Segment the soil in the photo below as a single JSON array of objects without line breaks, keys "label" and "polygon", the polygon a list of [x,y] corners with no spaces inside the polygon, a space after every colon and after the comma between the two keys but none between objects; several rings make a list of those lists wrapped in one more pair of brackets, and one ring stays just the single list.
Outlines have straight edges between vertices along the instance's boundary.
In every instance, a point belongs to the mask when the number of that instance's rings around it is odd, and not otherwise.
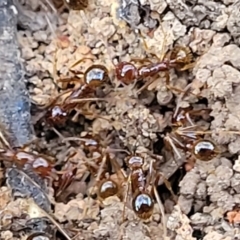
[{"label": "soil", "polygon": [[[4,164],[0,170],[0,239],[76,239],[130,239],[174,239],[178,240],[209,239],[223,240],[240,239],[239,220],[240,188],[240,134],[240,44],[240,1],[226,0],[219,1],[203,0],[196,1],[154,0],[88,0],[88,6],[82,10],[74,10],[62,7],[62,1],[38,0],[19,0],[18,38],[25,67],[27,80],[27,86],[32,103],[32,119],[37,140],[30,145],[26,151],[47,155],[59,167],[68,162],[77,167],[72,183],[56,197],[56,189],[49,178],[42,178],[30,169],[20,169]],[[131,172],[124,160],[127,155],[137,153],[144,157],[145,162],[143,167],[148,176],[154,176],[160,173],[162,177],[155,183],[162,205],[155,201],[154,210],[150,219],[143,221],[135,213],[131,205],[132,193],[126,189],[129,184],[115,168],[111,177],[121,188],[121,195],[102,199],[91,194],[99,184],[94,176],[86,165],[86,154],[83,150],[83,144],[78,138],[85,138],[89,134],[100,137],[102,149],[110,149],[110,154],[128,177]],[[76,75],[70,70],[84,72],[93,64],[100,64],[108,68],[109,80],[103,88],[99,88],[94,96],[99,99],[73,108],[66,125],[51,127],[43,120],[49,105],[61,92],[81,84],[82,75],[78,73],[78,81],[67,83],[58,80]],[[172,115],[177,107],[188,108],[189,106],[195,109],[211,109],[210,114],[202,114],[194,123],[209,131],[202,137],[215,143],[220,153],[210,161],[191,160],[191,151],[179,150],[180,158],[171,150],[163,139],[168,135],[168,127],[172,128]],[[170,88],[166,83],[164,74],[159,74],[156,80],[138,95],[137,91],[144,83],[121,84],[116,78],[115,71],[117,62],[130,61],[138,66],[144,63],[131,60],[136,59],[154,62],[164,59],[175,46],[189,47],[194,57],[194,65],[186,71],[169,70]],[[175,89],[191,89],[184,94]],[[155,163],[152,171],[151,162]],[[59,3],[58,9],[54,4]]]}]

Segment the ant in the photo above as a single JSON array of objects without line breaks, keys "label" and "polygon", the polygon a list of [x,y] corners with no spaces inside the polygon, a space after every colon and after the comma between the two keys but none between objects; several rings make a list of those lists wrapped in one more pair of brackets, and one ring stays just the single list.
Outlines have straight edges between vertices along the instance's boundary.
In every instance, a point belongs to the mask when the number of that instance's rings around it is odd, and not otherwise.
[{"label": "ant", "polygon": [[[164,236],[167,236],[164,208],[156,188],[156,184],[158,184],[160,178],[162,179],[171,193],[175,197],[169,182],[165,178],[161,173],[157,171],[154,165],[154,161],[152,158],[150,161],[148,171],[144,170],[145,161],[145,157],[141,157],[142,153],[128,153],[128,155],[125,159],[125,162],[128,167],[130,171],[126,180],[125,176],[125,180],[127,184],[127,189],[125,194],[123,214],[123,220],[124,222],[125,208],[126,204],[129,196],[131,196],[131,203],[132,209],[138,218],[144,221],[148,220],[152,217],[154,210],[154,206],[157,201],[162,218],[164,232]],[[119,166],[116,166],[116,160],[112,163],[115,164],[115,168],[119,168]],[[137,142],[136,138],[135,148],[136,148]],[[130,189],[131,194],[128,193]]]},{"label": "ant", "polygon": [[190,152],[192,156],[196,159],[203,161],[210,161],[220,153],[215,143],[208,139],[203,139],[203,135],[210,132],[204,130],[199,126],[194,123],[191,117],[204,116],[204,114],[208,113],[210,109],[206,109],[194,110],[190,108],[178,108],[175,112],[172,118],[172,122],[171,127],[172,129],[170,133],[163,137],[167,148],[173,150],[176,155],[177,155],[177,159],[181,159],[181,155],[177,149],[181,149],[186,152]]},{"label": "ant", "polygon": [[28,169],[29,167],[35,172],[39,175],[44,178],[47,177],[51,177],[55,179],[57,179],[58,178],[56,170],[54,169],[54,165],[49,157],[46,156],[41,154],[38,155],[33,153],[28,152],[23,149],[1,149],[0,152],[0,159],[4,161],[7,161],[12,163],[16,166],[21,168],[22,169]]},{"label": "ant", "polygon": [[[93,98],[95,95],[96,89],[103,85],[109,78],[108,71],[106,67],[102,65],[94,64],[87,69],[84,73],[79,71],[71,71],[77,74],[83,74],[83,82],[80,86],[75,89],[61,93],[56,99],[47,106],[47,111],[45,116],[46,122],[52,126],[57,125],[64,125],[66,122],[71,111],[81,103],[88,101],[101,100],[100,98]],[[60,79],[59,82],[74,82],[82,80],[76,77],[72,77],[74,78]],[[71,92],[61,103],[59,98],[63,95]],[[77,64],[83,60],[82,58]],[[76,64],[72,65],[75,66]]]},{"label": "ant", "polygon": [[[115,65],[115,71],[117,79],[121,82],[127,85],[136,81],[143,80],[148,77],[152,77],[156,76],[159,72],[165,72],[166,76],[166,85],[170,88],[177,90],[179,90],[169,86],[169,73],[168,73],[170,69],[174,68],[179,71],[183,71],[188,69],[193,66],[192,60],[193,62],[193,57],[189,48],[183,47],[178,46],[173,49],[170,54],[169,58],[165,58],[161,61],[155,62],[157,63],[153,63],[148,59],[141,59],[138,61],[147,61],[152,63],[142,66],[138,68],[133,64],[129,62],[121,62]],[[151,81],[146,83],[142,88],[137,91],[139,92],[144,89],[154,81]],[[134,59],[137,60],[139,59]]]},{"label": "ant", "polygon": [[[110,174],[112,170],[112,161],[109,153],[114,152],[122,151],[124,150],[113,149],[109,148],[110,140],[112,136],[110,133],[107,137],[105,132],[102,136],[98,135],[96,136],[89,134],[86,135],[82,138],[69,138],[66,140],[78,140],[82,142],[82,148],[85,153],[86,157],[84,160],[85,165],[91,174],[95,179],[95,183],[97,186],[97,195],[100,200],[105,199],[111,196],[118,195],[119,191],[118,184],[112,179]],[[93,196],[93,191],[90,191],[90,195]],[[120,173],[114,169],[118,175]],[[104,134],[104,141],[102,141]],[[91,189],[94,190],[94,188]]]},{"label": "ant", "polygon": [[67,163],[63,167],[61,171],[56,171],[56,165],[51,157],[44,155],[45,154],[32,153],[27,150],[26,151],[27,145],[20,148],[11,148],[9,144],[5,144],[9,141],[1,136],[1,141],[2,145],[0,149],[0,160],[4,161],[9,162],[14,165],[14,167],[20,168],[22,170],[31,170],[42,178],[48,178],[52,179],[53,184],[57,192],[57,196],[65,189],[69,186],[73,179],[76,174],[77,170],[76,166],[75,166],[68,161],[71,156],[67,158]]},{"label": "ant", "polygon": [[153,195],[148,189],[149,185],[151,184],[150,179],[147,181],[146,175],[143,169],[144,162],[143,158],[137,155],[134,155],[127,158],[126,162],[130,170],[129,181],[131,182],[132,202],[132,207],[134,211],[139,218],[144,220],[148,219],[152,216],[154,204],[154,200]]}]

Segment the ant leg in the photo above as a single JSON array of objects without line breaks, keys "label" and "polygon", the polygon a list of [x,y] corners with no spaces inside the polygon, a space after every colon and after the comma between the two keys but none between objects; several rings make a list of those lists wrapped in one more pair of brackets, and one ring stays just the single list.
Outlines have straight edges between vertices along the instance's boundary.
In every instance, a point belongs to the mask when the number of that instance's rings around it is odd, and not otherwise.
[{"label": "ant leg", "polygon": [[137,94],[139,94],[151,84],[155,81],[156,81],[157,77],[157,74],[154,78],[146,82],[141,88],[137,90]]},{"label": "ant leg", "polygon": [[[163,41],[162,39],[161,44],[160,50],[161,48],[161,54],[159,58],[156,54],[153,53],[150,53],[150,55],[154,56],[158,61],[162,61],[166,55],[165,48],[167,37],[166,31],[164,29],[163,24],[160,24],[161,29],[163,37]],[[149,52],[149,47],[148,47],[146,42],[142,33],[140,33],[140,34],[142,38],[145,50]]]},{"label": "ant leg", "polygon": [[147,63],[152,63],[152,61],[150,59],[146,58],[141,58],[143,59],[139,58],[131,58],[130,61],[142,63],[149,62]]},{"label": "ant leg", "polygon": [[72,70],[70,69],[68,70],[74,74],[76,74],[81,75],[79,74],[84,75],[84,72],[82,71],[76,70]]},{"label": "ant leg", "polygon": [[130,176],[131,177],[130,173],[129,176],[126,183],[127,183],[127,188],[125,196],[123,203],[124,203],[122,215],[122,223],[126,222],[125,221],[125,211],[128,198],[129,194],[131,180]]},{"label": "ant leg", "polygon": [[193,116],[202,116],[204,110],[206,113],[207,111],[211,112],[212,110],[209,108],[210,109],[206,108],[206,109],[192,110],[191,110],[186,113],[186,117],[187,121],[191,124],[190,125],[194,126],[195,125],[191,118],[191,114]]},{"label": "ant leg", "polygon": [[[74,82],[78,82],[82,83],[81,79],[77,77],[71,77],[67,78],[62,78],[57,80],[57,82],[65,83]],[[83,74],[85,73],[78,71],[80,72],[74,72],[74,74]],[[72,72],[71,69],[70,71]]]},{"label": "ant leg", "polygon": [[[122,215],[122,223],[126,222],[125,221],[125,212],[126,204],[128,199],[130,186],[130,175],[131,177],[130,173],[128,177],[127,177],[126,173],[123,171],[117,161],[111,158],[110,159],[111,163],[119,179],[123,179],[125,183],[126,181],[127,183],[127,188],[125,196],[123,202],[124,203]],[[126,180],[127,178],[127,182]]]},{"label": "ant leg", "polygon": [[167,236],[167,220],[164,209],[164,206],[161,200],[157,191],[156,187],[154,185],[153,189],[154,191],[154,195],[158,204],[160,212],[162,216],[163,232],[163,239],[168,239]]},{"label": "ant leg", "polygon": [[82,62],[86,60],[94,60],[94,58],[85,57],[79,60],[69,67],[69,69],[73,68],[80,64]]},{"label": "ant leg", "polygon": [[[177,156],[177,160],[182,158],[182,157],[177,148],[178,145],[178,147],[184,149],[186,148],[184,144],[183,144],[176,138],[172,136],[168,135],[165,138],[164,136],[164,140],[166,144],[167,144],[169,148],[173,150],[173,151]],[[177,143],[177,146],[176,145]]]},{"label": "ant leg", "polygon": [[69,100],[68,104],[69,103],[79,103],[91,101],[106,101],[107,103],[108,100],[104,98],[84,98],[82,99],[73,99]]},{"label": "ant leg", "polygon": [[53,99],[47,104],[45,105],[38,106],[38,108],[42,110],[42,109],[46,109],[49,108],[49,107],[54,105],[58,100],[58,99],[64,95],[72,92],[72,89],[67,89],[69,90],[66,90],[60,93]]},{"label": "ant leg", "polygon": [[188,69],[193,69],[196,64],[196,62],[192,63],[190,63],[179,69],[177,70],[183,71],[190,70]]},{"label": "ant leg", "polygon": [[[119,180],[124,181],[127,179],[127,173],[126,175],[125,171],[122,170],[118,162],[115,160],[111,158],[110,157],[110,162],[114,169],[116,173]],[[114,150],[113,148],[113,153],[114,151],[116,152],[119,150]],[[121,148],[119,151],[120,153],[120,151],[122,152]],[[108,150],[108,151],[112,151],[110,150],[112,149]]]},{"label": "ant leg", "polygon": [[175,203],[176,204],[177,204],[178,198],[174,193],[172,189],[171,183],[167,180],[169,179],[166,179],[164,175],[160,173],[158,173],[160,178],[162,178],[165,185],[170,192],[172,196]]},{"label": "ant leg", "polygon": [[162,217],[163,228],[163,232],[164,238],[162,239],[167,239],[167,235],[166,218],[163,204],[160,198],[156,188],[155,183],[159,181],[155,181],[158,179],[158,176],[154,178],[156,179],[153,181],[154,177],[152,176],[155,174],[159,175],[157,173],[152,170],[154,170],[153,167],[154,167],[153,165],[153,161],[150,162],[149,173],[150,176],[149,180],[151,181],[148,183],[153,185],[153,191],[154,195],[159,207],[160,212]]},{"label": "ant leg", "polygon": [[86,206],[85,210],[84,208],[83,216],[86,217],[87,215],[88,210],[91,209],[93,203],[94,202],[90,201],[90,196],[93,194],[94,188],[95,187],[100,183],[100,179],[104,171],[104,165],[106,164],[107,158],[108,157],[104,156],[100,166],[98,170],[98,172],[95,180],[92,187],[91,188],[89,193],[88,194],[88,198],[89,206]]}]

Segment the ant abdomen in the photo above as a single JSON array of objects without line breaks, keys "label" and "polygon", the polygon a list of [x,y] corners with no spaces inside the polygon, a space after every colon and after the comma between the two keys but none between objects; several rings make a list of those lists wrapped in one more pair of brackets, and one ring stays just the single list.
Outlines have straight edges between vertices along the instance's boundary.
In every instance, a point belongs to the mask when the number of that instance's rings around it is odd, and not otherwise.
[{"label": "ant abdomen", "polygon": [[207,140],[202,139],[194,143],[192,150],[193,155],[198,159],[202,161],[209,161],[211,160],[218,155],[219,151],[218,151],[216,146],[212,141],[208,140]]},{"label": "ant abdomen", "polygon": [[137,192],[133,198],[132,203],[132,207],[134,211],[138,217],[145,220],[150,218],[152,216],[154,207],[154,203],[153,199],[151,195],[145,192]]},{"label": "ant abdomen", "polygon": [[84,75],[84,81],[89,87],[94,88],[101,86],[101,85],[109,79],[108,72],[107,68],[105,66],[96,64],[91,66],[86,70],[86,71]]},{"label": "ant abdomen", "polygon": [[98,188],[98,195],[101,199],[105,199],[109,197],[114,196],[118,194],[119,190],[117,183],[116,184],[113,180],[107,179],[109,180],[103,180],[100,184]]},{"label": "ant abdomen", "polygon": [[135,65],[131,64],[133,63],[125,62],[121,62],[117,64],[115,70],[116,76],[118,80],[125,84],[130,84],[132,83],[139,78],[138,71],[138,70]]}]

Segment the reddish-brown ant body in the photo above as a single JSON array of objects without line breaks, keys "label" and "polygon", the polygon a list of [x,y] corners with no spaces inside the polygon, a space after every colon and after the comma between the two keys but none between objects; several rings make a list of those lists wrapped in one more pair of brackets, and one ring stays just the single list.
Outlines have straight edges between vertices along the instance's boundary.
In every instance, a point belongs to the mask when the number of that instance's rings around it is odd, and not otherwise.
[{"label": "reddish-brown ant body", "polygon": [[[87,101],[94,100],[90,98],[94,97],[96,89],[102,85],[109,78],[107,68],[102,65],[92,65],[84,73],[80,72],[74,72],[77,74],[83,74],[83,83],[77,88],[70,91],[68,89],[66,93],[70,93],[70,95],[63,100],[64,101],[59,103],[59,97],[65,93],[62,93],[52,102],[48,108],[46,113],[45,118],[49,124],[53,126],[56,125],[61,125],[65,124],[65,123],[68,118],[70,112],[81,102],[83,103]],[[73,82],[80,81],[80,79],[75,77],[76,78],[63,79],[58,81],[65,82]]]},{"label": "reddish-brown ant body", "polygon": [[[112,161],[109,154],[112,150],[107,147],[103,147],[108,144],[108,136],[104,141],[106,142],[101,141],[101,136],[92,136],[91,134],[87,134],[84,138],[75,138],[71,140],[78,140],[83,143],[81,146],[85,153],[86,157],[84,161],[87,168],[91,174],[95,179],[97,187],[97,195],[101,201],[102,200],[111,196],[118,195],[119,191],[118,184],[111,178],[110,173],[113,167],[118,175],[118,169],[111,165]],[[93,195],[93,192],[91,190],[90,195]]]},{"label": "reddish-brown ant body", "polygon": [[68,162],[64,164],[61,171],[57,171],[55,167],[56,167],[55,162],[53,162],[51,158],[45,155],[41,154],[36,154],[29,152],[25,151],[22,149],[0,149],[0,160],[8,162],[15,167],[16,167],[23,171],[32,171],[41,177],[50,179],[53,184],[53,187],[55,191],[55,196],[58,197],[72,182],[77,172],[77,169],[75,165]]},{"label": "reddish-brown ant body", "polygon": [[[161,61],[159,61],[155,63],[151,63],[147,65],[144,65],[138,68],[133,64],[129,62],[121,62],[116,65],[115,68],[116,75],[117,79],[125,84],[129,84],[135,82],[133,81],[143,80],[148,77],[152,77],[159,73],[160,72],[167,72],[171,69],[174,68],[181,71],[188,69],[190,67],[192,60],[192,56],[190,50],[190,49],[182,47],[176,47],[171,53],[169,58],[166,58]],[[167,79],[167,84],[169,84],[168,80],[168,76]],[[149,61],[148,59],[145,60]]]},{"label": "reddish-brown ant body", "polygon": [[20,149],[12,150],[14,149],[7,149],[5,150],[1,149],[0,156],[1,160],[10,162],[14,164],[18,167],[25,168],[29,168],[29,167],[35,172],[42,177],[49,177],[57,178],[57,174],[55,168],[54,170],[54,165],[49,158],[43,155],[38,155],[31,153],[25,151]]},{"label": "reddish-brown ant body", "polygon": [[219,154],[219,150],[217,148],[216,144],[210,140],[200,137],[204,135],[208,132],[205,131],[199,126],[194,123],[191,116],[201,116],[205,112],[209,112],[209,109],[193,110],[188,109],[190,108],[183,109],[179,108],[175,113],[172,120],[172,131],[168,134],[164,138],[166,145],[172,149],[177,154],[179,158],[181,157],[179,152],[177,148],[184,150],[186,152],[191,152],[192,156],[196,159],[203,161],[210,161]]},{"label": "reddish-brown ant body", "polygon": [[131,184],[132,198],[132,207],[134,211],[138,217],[144,220],[148,219],[152,216],[154,204],[154,200],[153,195],[148,189],[150,182],[147,182],[147,180],[145,172],[143,171],[143,167],[144,161],[142,157],[136,155],[127,158],[126,162],[131,171],[129,176]]}]

